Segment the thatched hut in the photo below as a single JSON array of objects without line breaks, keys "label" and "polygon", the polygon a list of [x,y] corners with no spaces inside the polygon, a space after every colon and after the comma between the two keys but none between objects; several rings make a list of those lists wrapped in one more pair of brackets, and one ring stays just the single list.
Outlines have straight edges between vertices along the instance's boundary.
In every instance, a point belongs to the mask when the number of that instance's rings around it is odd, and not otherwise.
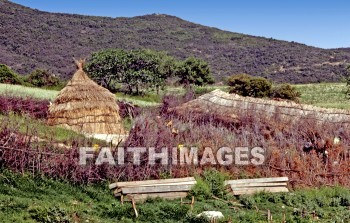
[{"label": "thatched hut", "polygon": [[121,118],[119,114],[119,108],[114,95],[106,89],[100,86],[89,78],[83,70],[83,62],[77,62],[78,69],[72,78],[68,83],[66,87],[62,89],[52,105],[49,107],[48,123],[49,125],[60,126],[81,133],[95,135],[93,134],[120,135],[125,133],[121,122]]}]

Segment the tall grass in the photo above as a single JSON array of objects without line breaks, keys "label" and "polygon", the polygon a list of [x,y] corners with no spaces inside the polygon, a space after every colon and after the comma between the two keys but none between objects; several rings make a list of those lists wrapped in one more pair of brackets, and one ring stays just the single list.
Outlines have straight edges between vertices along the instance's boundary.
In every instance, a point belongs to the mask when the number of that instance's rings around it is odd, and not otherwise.
[{"label": "tall grass", "polygon": [[350,110],[350,99],[346,97],[345,91],[346,93],[347,88],[345,83],[321,83],[319,84],[306,84],[294,85],[301,94],[300,102],[305,104],[309,104],[321,107],[330,108],[346,109]]},{"label": "tall grass", "polygon": [[0,94],[9,94],[20,97],[31,97],[39,99],[43,99],[52,100],[57,96],[59,91],[53,90],[49,90],[31,87],[27,87],[19,85],[0,84]]},{"label": "tall grass", "polygon": [[[345,83],[323,83],[319,84],[304,84],[294,85],[301,94],[300,103],[309,104],[322,107],[329,108],[350,109],[350,99],[347,98],[345,94],[347,88]],[[145,96],[131,96],[120,93],[116,94],[117,99],[124,100],[143,107],[159,106],[163,95],[181,95],[185,94],[185,90],[181,87],[168,87],[165,91],[161,91],[160,95],[158,95],[154,92],[150,92]],[[0,84],[0,94],[9,93],[16,96],[25,97],[29,96],[34,98],[52,100],[57,96],[59,91],[28,87],[17,85]],[[229,88],[226,86],[207,86],[203,87],[195,87],[194,90],[197,96],[198,95],[217,89],[221,89],[225,91]]]},{"label": "tall grass", "polygon": [[68,145],[72,144],[73,141],[79,139],[81,140],[85,138],[82,134],[79,134],[73,131],[65,129],[60,127],[50,126],[46,125],[45,120],[39,120],[27,117],[11,114],[4,116],[0,114],[0,120],[3,125],[12,126],[14,131],[18,131],[18,133],[24,135],[29,133],[36,136],[41,140],[58,143],[64,143]]},{"label": "tall grass", "polygon": [[161,95],[158,95],[154,93],[150,93],[142,96],[133,96],[122,93],[117,93],[116,96],[117,99],[121,101],[126,101],[135,105],[142,107],[148,107],[159,106],[160,104],[161,99]]}]

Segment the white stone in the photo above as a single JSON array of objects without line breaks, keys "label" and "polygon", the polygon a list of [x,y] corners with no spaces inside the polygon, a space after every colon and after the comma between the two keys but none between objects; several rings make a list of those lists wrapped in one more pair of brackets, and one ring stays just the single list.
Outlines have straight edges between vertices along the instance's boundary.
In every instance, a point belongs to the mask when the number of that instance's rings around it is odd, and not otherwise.
[{"label": "white stone", "polygon": [[197,217],[203,217],[203,216],[209,219],[210,220],[219,219],[224,218],[224,215],[219,211],[205,211],[197,215]]},{"label": "white stone", "polygon": [[335,137],[333,141],[334,145],[340,144],[341,140],[340,137]]},{"label": "white stone", "polygon": [[113,145],[117,145],[121,142],[125,141],[127,139],[128,135],[124,135],[110,134],[84,134],[85,136],[89,138],[93,138],[105,141],[109,143],[112,143]]}]

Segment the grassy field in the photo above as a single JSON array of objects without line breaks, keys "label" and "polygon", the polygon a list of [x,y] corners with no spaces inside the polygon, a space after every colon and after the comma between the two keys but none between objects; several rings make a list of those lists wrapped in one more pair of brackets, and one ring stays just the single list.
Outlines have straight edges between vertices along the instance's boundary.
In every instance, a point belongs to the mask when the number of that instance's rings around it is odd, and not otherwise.
[{"label": "grassy field", "polygon": [[[186,93],[185,92],[184,88],[180,87],[170,87],[163,91],[160,91],[159,96],[154,92],[150,92],[143,96],[133,96],[127,95],[123,93],[117,93],[116,95],[117,99],[127,101],[139,106],[143,107],[156,106],[160,104],[163,96],[169,94],[177,95]],[[22,97],[31,97],[41,99],[45,99],[53,101],[57,95],[58,95],[59,91],[28,87],[18,85],[0,84],[0,94],[9,94]],[[226,90],[228,86],[207,86],[205,87],[195,87],[195,92],[199,94],[205,93],[215,89],[221,89]]]},{"label": "grassy field", "polygon": [[[347,89],[345,83],[321,83],[319,84],[308,84],[294,85],[301,94],[300,102],[302,103],[309,104],[321,107],[329,108],[350,109],[350,99],[346,98],[345,93]],[[152,106],[156,106],[160,104],[163,95],[169,94],[173,94],[177,95],[186,93],[182,87],[171,87],[162,92],[158,95],[153,92],[149,93],[144,96],[131,96],[121,93],[117,93],[116,97],[121,100],[125,100],[140,106],[143,107]],[[0,84],[0,94],[8,93],[20,96],[30,96],[36,98],[54,100],[59,91],[27,87],[15,85]],[[229,90],[227,86],[209,86],[205,87],[197,87],[194,89],[197,95],[203,94],[216,89],[220,89],[225,91]]]},{"label": "grassy field", "polygon": [[[76,133],[76,132],[62,128],[53,126],[49,126],[42,120],[38,120],[23,116],[14,115],[0,115],[0,119],[1,123],[5,124],[5,122],[12,128],[19,131],[19,133],[33,135],[38,137],[39,139],[47,141],[47,142],[62,143],[69,145],[75,140],[84,141],[88,140],[84,135]],[[92,144],[106,145],[106,142],[96,139],[89,139],[88,141]]]},{"label": "grassy field", "polygon": [[0,94],[9,94],[22,97],[26,97],[29,96],[34,98],[43,99],[53,100],[58,94],[59,91],[53,90],[49,90],[37,88],[28,87],[17,85],[1,84],[0,82]]},{"label": "grassy field", "polygon": [[[294,85],[301,94],[300,103],[313,105],[319,107],[330,108],[345,109],[350,110],[350,99],[346,97],[345,93],[347,88],[345,83],[321,83],[319,84],[304,84]],[[162,95],[168,94],[179,95],[184,94],[185,90],[180,87],[172,87],[164,91],[159,95],[153,94],[148,94],[144,97],[140,96],[130,96],[122,94],[117,94],[117,97],[131,102],[141,106],[153,106],[158,105],[161,101]],[[195,94],[200,95],[209,92],[216,89],[220,89],[224,91],[228,91],[229,87],[227,86],[208,86],[206,87],[195,87]]]},{"label": "grassy field", "polygon": [[[192,211],[189,205],[180,205],[180,200],[166,201],[160,199],[150,200],[143,204],[137,204],[139,215],[137,219],[130,203],[121,204],[107,188],[107,183],[102,185],[78,186],[67,183],[24,174],[19,175],[6,170],[0,169],[0,218],[2,223],[23,222],[98,222],[104,223],[113,222],[146,222],[161,223],[184,222],[208,222],[194,217],[203,211],[221,211],[226,218],[225,223],[230,219],[234,222],[249,222],[253,223],[266,222],[267,209],[271,210],[274,222],[282,222],[284,212],[286,215],[286,222],[350,222],[350,214],[348,207],[350,203],[350,191],[341,187],[301,190],[286,194],[276,194],[262,193],[252,196],[242,196],[229,202],[220,200],[211,199],[203,201],[196,201]],[[312,211],[320,219],[316,221],[312,216]]]},{"label": "grassy field", "polygon": [[117,93],[116,96],[118,100],[124,100],[132,103],[139,106],[144,107],[156,106],[160,105],[162,95],[158,95],[153,93],[144,95],[145,96],[132,96],[122,93]]},{"label": "grassy field", "polygon": [[345,83],[322,83],[318,84],[312,84],[294,85],[301,94],[300,102],[302,103],[309,104],[322,107],[329,108],[350,109],[350,99],[347,98],[345,94],[347,88]]}]

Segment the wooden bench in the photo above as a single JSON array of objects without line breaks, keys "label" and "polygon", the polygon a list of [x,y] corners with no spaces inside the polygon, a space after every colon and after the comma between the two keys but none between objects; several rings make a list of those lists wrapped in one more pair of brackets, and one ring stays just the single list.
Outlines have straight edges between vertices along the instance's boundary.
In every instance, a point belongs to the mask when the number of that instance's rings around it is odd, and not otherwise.
[{"label": "wooden bench", "polygon": [[152,180],[141,181],[123,182],[117,182],[109,185],[109,188],[114,190],[114,195],[121,198],[122,203],[126,199],[137,201],[143,201],[149,198],[154,198],[159,197],[165,199],[172,199],[185,198],[188,194],[192,187],[196,184],[196,180],[192,177],[186,178],[178,178],[172,179]]},{"label": "wooden bench", "polygon": [[265,178],[249,179],[231,180],[225,181],[225,185],[227,186],[228,191],[236,195],[252,194],[265,191],[274,193],[281,192],[289,192],[287,185],[288,181],[288,177],[278,177],[276,178]]}]

